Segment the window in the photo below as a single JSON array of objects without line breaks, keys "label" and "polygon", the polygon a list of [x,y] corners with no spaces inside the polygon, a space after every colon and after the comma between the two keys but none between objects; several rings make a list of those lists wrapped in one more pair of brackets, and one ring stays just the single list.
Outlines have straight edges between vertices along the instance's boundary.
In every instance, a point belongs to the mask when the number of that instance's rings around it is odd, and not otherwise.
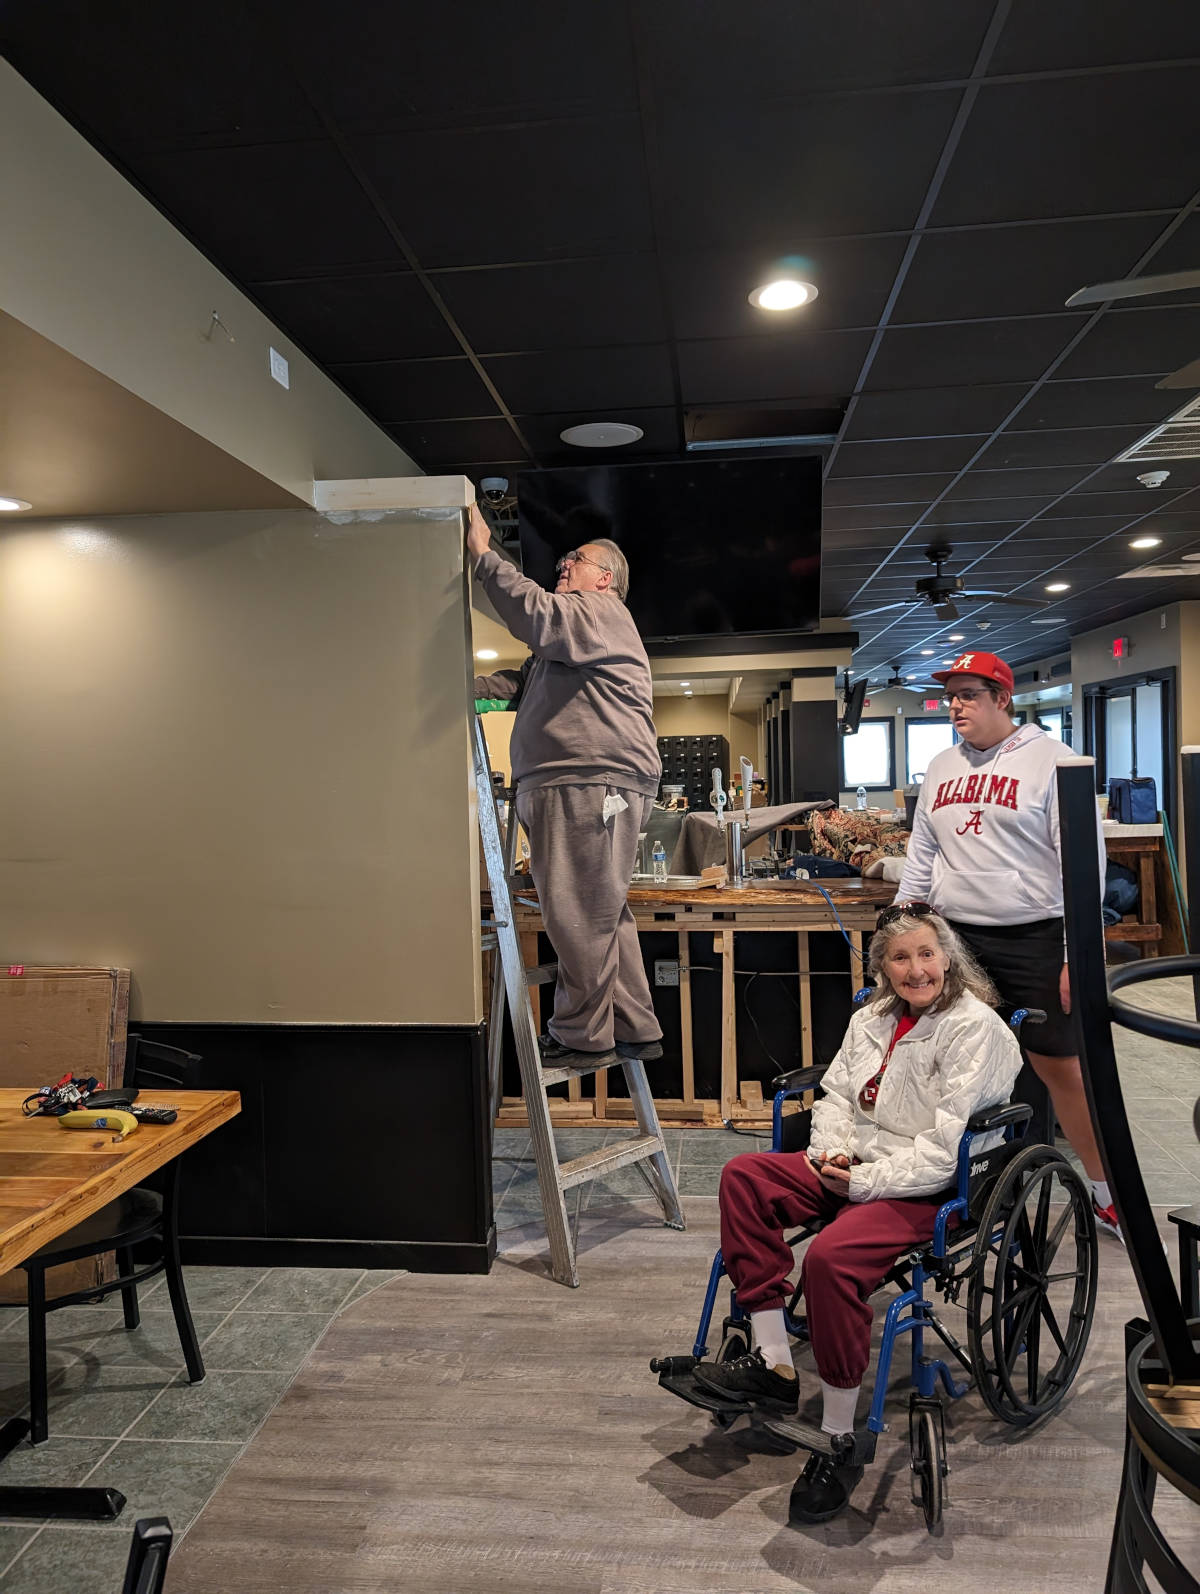
[{"label": "window", "polygon": [[1155,779],[1159,805],[1173,825],[1176,793],[1174,776],[1175,740],[1176,670],[1169,668],[1130,678],[1084,684],[1084,752],[1096,759],[1097,790],[1103,795],[1111,778],[1123,776],[1148,777]]},{"label": "window", "polygon": [[894,728],[890,718],[861,719],[858,732],[842,738],[842,789],[852,791],[861,785],[870,790],[894,789]]},{"label": "window", "polygon": [[923,778],[932,758],[942,751],[954,745],[956,738],[949,717],[937,718],[910,719],[906,721],[905,730],[907,782],[911,784]]},{"label": "window", "polygon": [[1060,709],[1043,709],[1038,712],[1037,718],[1038,722],[1051,738],[1064,740],[1064,711]]}]

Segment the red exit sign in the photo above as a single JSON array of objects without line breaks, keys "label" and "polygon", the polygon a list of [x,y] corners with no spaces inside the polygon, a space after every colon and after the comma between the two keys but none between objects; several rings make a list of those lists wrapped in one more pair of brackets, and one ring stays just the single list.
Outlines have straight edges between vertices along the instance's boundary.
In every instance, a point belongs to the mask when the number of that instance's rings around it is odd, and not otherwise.
[{"label": "red exit sign", "polygon": [[1127,658],[1131,651],[1128,637],[1116,637],[1112,643],[1112,656],[1114,660],[1118,660]]},{"label": "red exit sign", "polygon": [[942,706],[939,698],[929,698],[924,700],[923,707],[925,712],[935,712]]}]

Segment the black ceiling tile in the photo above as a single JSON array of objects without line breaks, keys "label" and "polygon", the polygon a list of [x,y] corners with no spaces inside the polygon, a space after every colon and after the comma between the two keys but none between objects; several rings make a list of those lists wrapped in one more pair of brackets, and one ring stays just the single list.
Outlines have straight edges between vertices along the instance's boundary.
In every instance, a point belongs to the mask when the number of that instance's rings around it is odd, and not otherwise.
[{"label": "black ceiling tile", "polygon": [[1099,519],[1110,518],[1119,526],[1121,517],[1128,519],[1147,512],[1147,492],[1140,487],[1136,492],[1075,493],[1045,511],[1045,519],[1086,517]]},{"label": "black ceiling tile", "polygon": [[492,357],[483,363],[506,405],[514,412],[542,413],[568,409],[620,411],[625,405],[641,408],[670,405],[674,399],[669,354],[665,345],[654,344],[622,348],[582,349]]},{"label": "black ceiling tile", "polygon": [[[1157,491],[1175,494],[1189,487],[1200,485],[1200,459],[1150,460],[1109,464],[1088,483],[1088,492],[1113,492],[1144,491],[1143,510],[1148,512],[1153,506],[1153,493]],[[1136,480],[1139,475],[1155,469],[1169,470],[1169,482],[1164,488],[1147,490]]]},{"label": "black ceiling tile", "polygon": [[640,124],[635,117],[614,116],[561,123],[365,136],[352,140],[354,150],[411,247],[425,268],[558,259],[587,254],[631,254],[650,249],[653,240]]},{"label": "black ceiling tile", "polygon": [[935,326],[891,328],[885,333],[866,383],[867,390],[898,389],[913,386],[951,386],[1032,381],[1041,376],[1083,323],[1077,314],[1034,318],[972,322]]},{"label": "black ceiling tile", "polygon": [[1149,517],[1141,522],[1137,528],[1137,534],[1152,534],[1168,536],[1200,536],[1200,513],[1172,510],[1152,511]]},{"label": "black ceiling tile", "polygon": [[[1055,373],[1063,379],[1142,375],[1156,377],[1169,372],[1197,357],[1200,347],[1200,307],[1174,306],[1166,308],[1110,311],[1106,313]],[[1186,393],[1167,394],[1175,399],[1177,407],[1186,401]]]},{"label": "black ceiling tile", "polygon": [[1010,529],[1037,514],[1050,500],[1047,496],[1025,498],[1001,498],[992,500],[944,501],[930,510],[930,522],[941,527],[952,527],[961,524],[974,524],[982,522],[1008,522]]},{"label": "black ceiling tile", "polygon": [[824,503],[830,507],[850,507],[868,505],[900,504],[925,506],[954,479],[952,473],[937,473],[826,480],[823,491]]},{"label": "black ceiling tile", "polygon": [[1163,217],[1117,219],[1105,218],[926,234],[919,245],[891,320],[898,324],[967,318],[1033,315],[1061,311],[1068,296],[1086,283],[1124,276],[1163,229]]},{"label": "black ceiling tile", "polygon": [[444,271],[433,274],[433,283],[476,353],[480,355],[600,345],[660,342],[667,336],[653,255],[642,255],[611,259],[545,263],[477,271]]},{"label": "black ceiling tile", "polygon": [[818,394],[840,395],[852,389],[871,341],[871,333],[839,331],[765,337],[683,342],[677,346],[683,399],[686,404],[711,405],[795,398]]},{"label": "black ceiling tile", "polygon": [[1173,69],[987,84],[980,92],[933,213],[933,225],[1060,217],[1177,207],[1186,203],[1195,187],[1195,107],[1200,95],[1200,68]]},{"label": "black ceiling tile", "polygon": [[1155,391],[1154,384],[1141,376],[1094,381],[1055,379],[1043,385],[1014,419],[1013,428],[1021,430],[1091,426],[1128,426],[1146,429],[1161,423],[1179,407],[1179,394]]},{"label": "black ceiling tile", "polygon": [[130,160],[131,169],[155,199],[230,274],[245,279],[293,276],[303,269],[333,271],[342,266],[371,263],[393,267],[402,264],[396,246],[333,145],[323,140],[280,144],[139,154]]},{"label": "black ceiling tile", "polygon": [[847,536],[864,537],[872,543],[884,532],[892,530],[902,533],[917,518],[911,505],[893,505],[852,507],[848,508],[830,505],[826,499],[822,514],[823,528],[841,539]]},{"label": "black ceiling tile", "polygon": [[838,5],[806,8],[801,19],[793,7],[775,0],[751,0],[736,7],[720,5],[697,6],[693,0],[660,0],[642,9],[651,43],[656,95],[669,103],[688,102],[701,108],[710,102],[717,87],[722,101],[759,107],[764,100],[838,88],[914,84],[968,75],[991,16],[990,0],[923,0],[919,6],[898,2],[882,8],[873,0],[842,0]]},{"label": "black ceiling tile", "polygon": [[[716,251],[700,249],[667,255],[664,266],[674,334],[681,339],[695,339],[782,334],[875,325],[883,310],[906,245],[904,237],[818,240],[777,240],[758,249]],[[749,305],[748,294],[755,288],[782,275],[800,277],[818,287],[818,298],[793,312],[766,312]]]},{"label": "black ceiling tile", "polygon": [[1078,466],[1009,470],[985,468],[981,464],[973,469],[948,491],[948,498],[961,501],[1028,497],[1041,494],[1054,495],[1069,491],[1088,475],[1088,467]]},{"label": "black ceiling tile", "polygon": [[789,104],[756,104],[752,114],[715,96],[687,112],[663,111],[659,129],[664,215],[662,235],[666,247],[766,244],[779,235],[779,217],[787,218],[790,232],[806,235],[871,232],[910,227],[914,223],[961,96],[957,89],[864,97],[824,98]]},{"label": "black ceiling tile", "polygon": [[1141,0],[1134,6],[1127,0],[1058,0],[1050,7],[1041,0],[1015,0],[990,64],[992,74],[1058,70],[1168,60],[1200,54],[1200,34],[1195,7],[1172,0]]},{"label": "black ceiling tile", "polygon": [[1097,466],[1134,443],[1141,432],[1137,427],[1095,427],[1057,431],[1005,431],[989,446],[977,463],[978,470],[1037,468],[1045,466]]},{"label": "black ceiling tile", "polygon": [[427,471],[441,471],[446,464],[465,458],[474,459],[512,451],[517,444],[514,433],[504,420],[498,418],[472,421],[438,421],[390,426],[386,429],[408,454]]},{"label": "black ceiling tile", "polygon": [[[1145,268],[1143,275],[1194,269],[1200,257],[1200,213],[1193,211],[1172,233]],[[1161,294],[1146,297],[1143,303],[1156,304],[1166,302]],[[1194,12],[1194,16],[1200,19],[1200,12]]]},{"label": "black ceiling tile", "polygon": [[390,361],[353,365],[331,365],[331,374],[382,422],[424,421],[430,419],[489,416],[496,413],[496,404],[468,359],[432,360],[428,361]]},{"label": "black ceiling tile", "polygon": [[[680,429],[677,412],[668,406],[654,409],[623,409],[619,412],[571,411],[548,414],[522,414],[518,418],[522,430],[540,458],[582,465],[620,463],[628,457],[649,454],[664,455],[677,453],[680,442]],[[562,442],[560,432],[574,425],[607,420],[622,420],[640,426],[644,437],[631,444],[611,449],[582,448]]]},{"label": "black ceiling tile", "polygon": [[567,7],[554,0],[522,0],[522,5],[499,7],[487,0],[458,0],[452,5],[413,12],[388,0],[358,0],[351,11],[317,0],[267,0],[288,49],[323,104],[343,126],[435,119],[446,121],[539,115],[547,118],[618,108],[635,109],[637,104],[628,27],[623,12],[604,0],[575,0]]},{"label": "black ceiling tile", "polygon": [[1025,383],[990,386],[935,388],[902,386],[894,391],[868,392],[860,395],[846,429],[847,440],[882,439],[990,432],[1000,425],[1027,391]]},{"label": "black ceiling tile", "polygon": [[415,359],[459,354],[460,346],[417,277],[406,271],[256,284],[250,290],[269,315],[317,359],[327,364],[356,360]]},{"label": "black ceiling tile", "polygon": [[271,139],[309,137],[320,132],[319,121],[279,52],[265,52],[242,0],[205,0],[205,5],[96,5],[90,0],[44,0],[39,6],[5,6],[0,31],[0,49],[22,75],[105,145],[147,148],[185,141],[249,144]]},{"label": "black ceiling tile", "polygon": [[986,441],[986,435],[932,437],[842,443],[834,458],[831,477],[838,478],[869,475],[904,474],[923,472],[955,472],[963,467]]}]

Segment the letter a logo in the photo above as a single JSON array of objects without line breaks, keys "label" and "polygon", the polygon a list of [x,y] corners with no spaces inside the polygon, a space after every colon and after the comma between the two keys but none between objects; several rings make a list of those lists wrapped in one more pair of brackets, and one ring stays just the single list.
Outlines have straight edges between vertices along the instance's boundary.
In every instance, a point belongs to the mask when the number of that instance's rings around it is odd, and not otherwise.
[{"label": "letter a logo", "polygon": [[982,808],[974,808],[962,827],[956,827],[956,834],[963,835],[969,831],[978,835],[982,834],[981,827],[983,812]]}]

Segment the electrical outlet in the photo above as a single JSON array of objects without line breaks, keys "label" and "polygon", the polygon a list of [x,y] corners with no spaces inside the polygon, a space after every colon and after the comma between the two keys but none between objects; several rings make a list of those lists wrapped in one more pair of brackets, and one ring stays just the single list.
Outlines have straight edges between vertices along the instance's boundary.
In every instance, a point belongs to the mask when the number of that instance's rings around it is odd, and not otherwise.
[{"label": "electrical outlet", "polygon": [[654,963],[654,983],[656,987],[678,986],[680,982],[679,965],[678,960],[662,959],[656,959]]}]

